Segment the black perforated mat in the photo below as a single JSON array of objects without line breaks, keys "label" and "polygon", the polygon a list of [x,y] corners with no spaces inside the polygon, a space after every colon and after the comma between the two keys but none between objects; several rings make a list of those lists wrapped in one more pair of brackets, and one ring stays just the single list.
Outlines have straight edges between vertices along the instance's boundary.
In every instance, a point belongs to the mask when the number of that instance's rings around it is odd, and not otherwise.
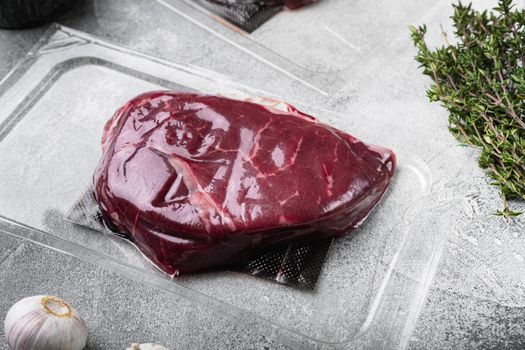
[{"label": "black perforated mat", "polygon": [[276,14],[282,9],[282,6],[270,5],[265,4],[263,1],[251,0],[192,0],[196,3],[207,10],[237,27],[249,33],[252,32]]},{"label": "black perforated mat", "polygon": [[[268,247],[253,254],[244,265],[234,268],[230,268],[258,277],[274,281],[278,283],[302,289],[315,289],[327,253],[333,239],[324,239],[324,240],[304,242],[294,242]],[[105,222],[91,188],[89,188],[76,202],[68,213],[65,219],[76,224],[101,232],[108,232],[122,237],[126,237],[118,232],[112,231]]]}]

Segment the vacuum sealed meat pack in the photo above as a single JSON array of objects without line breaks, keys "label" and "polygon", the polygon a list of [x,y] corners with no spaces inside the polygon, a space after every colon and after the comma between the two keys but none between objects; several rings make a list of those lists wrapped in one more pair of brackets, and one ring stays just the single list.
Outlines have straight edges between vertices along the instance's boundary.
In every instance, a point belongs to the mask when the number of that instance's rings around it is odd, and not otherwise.
[{"label": "vacuum sealed meat pack", "polygon": [[[432,175],[425,163],[404,146],[413,133],[355,109],[337,113],[258,88],[255,80],[251,87],[209,70],[154,58],[71,29],[55,25],[0,84],[0,231],[115,272],[129,279],[161,288],[180,297],[228,318],[232,323],[254,326],[259,332],[288,345],[303,348],[397,348],[406,345],[450,231],[454,228],[453,214],[435,215],[451,204],[448,197],[431,192]],[[271,76],[285,87],[290,76]],[[73,209],[84,214],[73,221],[69,215]]]}]

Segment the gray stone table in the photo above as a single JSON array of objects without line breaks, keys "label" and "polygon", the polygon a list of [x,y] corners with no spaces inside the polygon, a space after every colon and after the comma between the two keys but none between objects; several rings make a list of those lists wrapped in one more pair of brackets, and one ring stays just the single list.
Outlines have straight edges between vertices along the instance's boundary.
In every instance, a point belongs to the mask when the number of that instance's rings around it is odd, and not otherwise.
[{"label": "gray stone table", "polygon": [[[415,20],[427,23],[436,29],[441,22],[447,26],[451,8],[447,1],[437,1],[417,19],[393,10],[389,23],[397,23],[391,29],[378,31],[382,42],[375,55],[361,65],[344,89],[332,98],[322,102],[326,107],[347,113],[358,111],[364,115],[374,114],[409,131],[412,136],[404,146],[416,153],[430,165],[434,181],[434,191],[444,193],[449,190],[462,199],[454,210],[463,210],[466,223],[451,233],[442,259],[409,345],[409,349],[525,349],[525,217],[507,222],[490,214],[501,206],[497,192],[476,164],[477,153],[475,149],[460,147],[447,130],[447,113],[437,105],[428,103],[424,91],[428,81],[422,75],[413,59],[414,53],[406,27]],[[44,290],[73,301],[90,326],[89,349],[121,349],[134,338],[163,342],[172,349],[236,348],[241,349],[277,349],[285,347],[258,334],[256,329],[232,323],[226,318],[201,308],[162,290],[135,283],[118,275],[54,251],[4,234],[0,234],[0,319],[4,316],[10,305],[23,296],[38,294]],[[94,34],[133,49],[171,60],[212,68],[250,84],[275,92],[279,82],[264,78],[264,66],[244,66],[227,43],[212,37],[192,32],[190,27],[154,1],[98,0],[85,0],[83,5],[56,20],[67,26]],[[0,77],[5,75],[42,35],[47,26],[17,31],[0,30]],[[279,36],[278,32],[267,26],[259,30],[263,37]],[[400,5],[417,8],[419,2],[415,0],[401,0]],[[0,329],[0,349],[7,349],[3,335]],[[477,1],[475,6],[486,7],[491,1]]]}]

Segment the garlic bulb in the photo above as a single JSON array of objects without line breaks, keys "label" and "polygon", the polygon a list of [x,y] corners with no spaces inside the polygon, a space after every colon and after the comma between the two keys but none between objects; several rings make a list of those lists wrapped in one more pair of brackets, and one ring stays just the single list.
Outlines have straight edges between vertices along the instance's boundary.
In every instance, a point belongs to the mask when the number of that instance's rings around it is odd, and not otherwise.
[{"label": "garlic bulb", "polygon": [[137,343],[133,343],[130,348],[125,349],[128,350],[170,350],[165,347],[161,345],[150,343],[141,344]]},{"label": "garlic bulb", "polygon": [[67,303],[61,299],[53,296],[47,296],[41,295],[25,298],[14,304],[8,312],[4,324],[4,330],[9,348],[13,350],[81,350],[86,346],[87,336],[87,330],[84,322],[74,309]]}]

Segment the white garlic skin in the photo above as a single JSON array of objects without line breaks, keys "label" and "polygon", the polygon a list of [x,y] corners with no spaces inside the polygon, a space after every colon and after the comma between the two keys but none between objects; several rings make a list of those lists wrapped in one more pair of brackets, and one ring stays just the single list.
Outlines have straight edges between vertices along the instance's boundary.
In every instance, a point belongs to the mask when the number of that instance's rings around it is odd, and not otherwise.
[{"label": "white garlic skin", "polygon": [[11,350],[81,350],[86,346],[87,338],[87,330],[84,322],[75,310],[66,302],[56,297],[41,295],[22,299],[13,305],[7,314],[4,323],[4,331],[8,345]]},{"label": "white garlic skin", "polygon": [[130,348],[125,349],[128,350],[170,350],[165,347],[161,345],[150,343],[139,344],[137,343],[133,343]]}]

